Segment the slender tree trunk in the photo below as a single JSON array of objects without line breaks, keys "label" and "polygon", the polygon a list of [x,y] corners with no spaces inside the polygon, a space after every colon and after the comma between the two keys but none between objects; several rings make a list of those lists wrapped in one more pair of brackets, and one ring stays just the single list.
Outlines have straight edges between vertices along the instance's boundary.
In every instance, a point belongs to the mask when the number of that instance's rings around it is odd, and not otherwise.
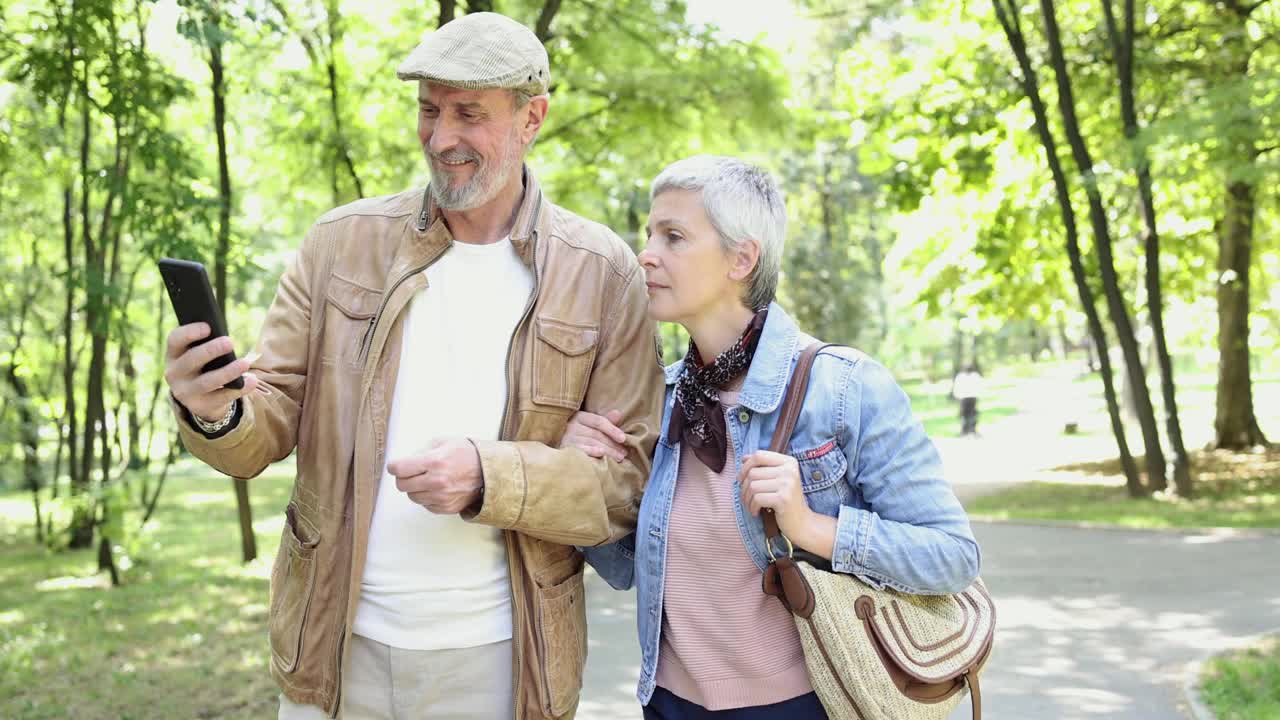
[{"label": "slender tree trunk", "polygon": [[[74,332],[75,274],[73,201],[73,188],[69,180],[63,192],[63,213],[64,249],[66,265],[64,281],[64,308],[62,320],[63,338],[62,344],[63,356],[63,416],[60,423],[60,433],[66,437],[70,493],[74,494],[83,489],[76,470],[78,461],[76,383],[76,369],[74,351]],[[55,469],[53,480],[56,493],[59,471]]]},{"label": "slender tree trunk", "polygon": [[[80,79],[81,125],[80,163],[81,181],[80,215],[82,247],[85,253],[84,278],[87,292],[86,313],[87,324],[91,329],[96,316],[94,289],[95,278],[92,271],[93,259],[90,213],[91,173],[89,169],[91,132],[91,110],[86,67]],[[72,494],[76,495],[88,492],[96,435],[93,431],[93,398],[91,392],[86,398],[84,429],[80,435],[84,442],[72,469]],[[69,547],[77,549],[91,547],[94,529],[92,508],[77,507],[71,522]],[[70,327],[68,327],[67,353],[72,346]],[[68,397],[73,397],[76,389],[73,384],[68,391]],[[91,387],[94,370],[91,366],[89,384]],[[74,438],[76,431],[73,425],[70,431]],[[68,361],[68,368],[74,367]]]},{"label": "slender tree trunk", "polygon": [[[1237,173],[1229,176],[1226,183],[1223,214],[1217,228],[1219,246],[1217,295],[1219,323],[1218,334],[1219,364],[1215,426],[1215,444],[1218,448],[1240,450],[1269,443],[1257,422],[1253,400],[1249,342],[1250,276],[1257,201],[1254,181],[1237,167]],[[1221,51],[1225,54],[1229,80],[1238,81],[1248,76],[1252,50],[1246,27],[1249,13],[1238,10],[1231,14],[1240,24],[1223,35]],[[1258,119],[1250,113],[1237,123],[1243,126],[1228,134],[1230,159],[1247,168],[1255,166],[1259,156],[1257,141]]]},{"label": "slender tree trunk", "polygon": [[165,462],[157,482],[154,494],[148,497],[144,496],[144,514],[139,524],[139,528],[145,527],[155,510],[169,472],[177,456],[177,450],[180,446],[180,438],[175,434],[170,440]]},{"label": "slender tree trunk", "polygon": [[[232,193],[225,128],[225,97],[224,70],[221,41],[214,37],[209,44],[210,58],[209,63],[212,75],[213,104],[214,120],[218,149],[220,199],[218,239],[215,257],[216,294],[223,316],[227,317],[229,302],[227,291],[227,263],[229,254],[232,206]],[[257,557],[256,540],[253,529],[252,509],[246,479],[232,479],[237,506],[242,545],[242,558],[246,564]],[[219,19],[214,15],[212,19],[215,30]]]},{"label": "slender tree trunk", "polygon": [[468,0],[467,5],[467,13],[484,12],[494,12],[494,5],[493,0]]},{"label": "slender tree trunk", "polygon": [[[146,440],[142,455],[149,465],[155,432],[155,415],[159,399],[164,391],[161,374],[157,375],[152,384],[148,411],[146,415],[146,428],[145,432]],[[157,284],[156,327],[156,348],[158,353],[163,353],[165,345],[165,329],[167,325],[167,318],[164,305],[164,286]]]},{"label": "slender tree trunk", "polygon": [[129,470],[140,470],[147,466],[147,459],[142,456],[141,418],[138,406],[137,381],[137,371],[131,350],[122,352],[122,370],[125,380],[126,395],[128,400],[127,422],[128,436],[127,456]]},{"label": "slender tree trunk", "polygon": [[1079,246],[1076,217],[1070,199],[1070,188],[1058,154],[1057,145],[1049,125],[1047,109],[1042,100],[1036,74],[1032,66],[1020,25],[1018,4],[1012,0],[992,0],[997,16],[1019,66],[1022,89],[1032,106],[1036,129],[1050,170],[1066,234],[1066,242],[1072,277],[1087,321],[1092,347],[1098,358],[1111,427],[1116,440],[1127,489],[1131,497],[1143,497],[1146,493],[1128,445],[1113,380],[1106,335],[1097,308],[1093,292],[1088,283]]},{"label": "slender tree trunk", "polygon": [[540,12],[539,17],[535,25],[535,34],[544,45],[554,36],[551,28],[552,22],[561,7],[562,0],[545,0],[544,4]]},{"label": "slender tree trunk", "polygon": [[1148,486],[1152,491],[1166,488],[1165,461],[1136,338],[1115,270],[1109,225],[1093,169],[1094,165],[1079,126],[1075,110],[1074,96],[1061,41],[1054,0],[1039,0],[1052,64],[1057,83],[1059,107],[1073,159],[1083,179],[1083,185],[1089,204],[1089,213],[1107,306],[1125,362],[1135,401],[1135,407],[1144,442]]},{"label": "slender tree trunk", "polygon": [[[364,193],[362,183],[357,173],[344,130],[342,120],[339,79],[337,69],[337,59],[343,33],[337,0],[329,0],[326,5],[329,31],[329,50],[325,69],[328,83],[331,116],[334,124],[334,140],[338,163],[345,167],[354,185],[357,198],[364,198]],[[334,179],[335,205],[343,201],[339,195],[337,175],[335,170]]]},{"label": "slender tree trunk", "polygon": [[21,376],[16,362],[11,361],[8,368],[7,376],[14,393],[14,399],[19,421],[19,435],[23,458],[23,485],[31,492],[35,517],[36,538],[38,542],[43,542],[43,529],[40,496],[43,487],[39,462],[39,430],[37,417],[32,408],[33,400],[30,396],[26,383]]},{"label": "slender tree trunk", "polygon": [[[65,266],[64,285],[64,309],[62,321],[63,339],[63,414],[59,423],[60,445],[64,440],[67,448],[68,494],[74,495],[84,491],[85,484],[78,475],[78,417],[76,397],[76,357],[74,351],[74,321],[75,293],[78,282],[75,255],[75,172],[70,170],[63,183],[63,211],[62,216]],[[77,81],[74,60],[78,51],[73,29],[76,24],[77,7],[72,5],[70,18],[63,18],[60,5],[55,4],[53,8],[59,26],[66,31],[64,64],[67,69],[65,80],[65,95],[58,108],[58,126],[63,142],[69,144],[66,115],[76,97]],[[88,104],[85,97],[79,97],[82,104],[82,134],[80,148],[80,173],[82,184],[87,176],[89,132]],[[55,459],[55,469],[52,479],[52,497],[57,499],[61,456],[60,452]],[[72,539],[76,539],[78,531],[73,517]]]},{"label": "slender tree trunk", "polygon": [[456,0],[440,0],[439,5],[439,15],[438,26],[442,26],[454,19],[456,11]]},{"label": "slender tree trunk", "polygon": [[1117,28],[1110,0],[1101,0],[1117,70],[1121,109],[1125,134],[1129,141],[1138,182],[1140,203],[1144,226],[1145,277],[1148,305],[1160,374],[1165,413],[1166,432],[1175,456],[1173,467],[1175,488],[1180,496],[1190,498],[1193,493],[1189,462],[1183,440],[1176,397],[1176,389],[1163,319],[1163,303],[1160,276],[1160,238],[1157,222],[1149,161],[1146,151],[1137,140],[1139,132],[1133,76],[1134,76],[1135,0],[1124,0],[1124,28]]},{"label": "slender tree trunk", "polygon": [[877,347],[882,347],[887,340],[889,332],[889,305],[885,285],[884,260],[884,251],[874,219],[871,219],[866,238],[866,247],[869,257],[872,276],[876,284],[875,301],[877,324]]}]

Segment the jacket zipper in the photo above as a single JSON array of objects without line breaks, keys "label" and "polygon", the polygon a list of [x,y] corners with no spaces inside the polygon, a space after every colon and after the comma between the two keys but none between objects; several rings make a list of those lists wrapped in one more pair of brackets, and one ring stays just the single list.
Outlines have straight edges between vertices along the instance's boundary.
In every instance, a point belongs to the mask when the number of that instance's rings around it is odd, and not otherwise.
[{"label": "jacket zipper", "polygon": [[[513,558],[516,548],[510,532],[507,533],[508,564],[512,590],[512,604],[515,616],[513,620],[513,716],[519,717],[519,707],[522,694],[522,678],[523,650],[522,635],[523,597],[516,597],[523,594],[523,578],[518,576]],[[508,425],[511,415],[512,396],[511,355],[515,339],[521,328],[527,321],[536,302],[539,291],[537,229],[532,232],[531,242],[533,257],[533,288],[523,313],[509,339],[504,365],[504,370],[507,380],[506,399],[502,421],[500,425],[502,439],[511,439],[512,432]],[[535,208],[535,223],[538,216]]]},{"label": "jacket zipper", "polygon": [[[366,366],[376,325],[393,293],[402,283],[428,268],[444,253],[442,252],[432,257],[424,263],[398,278],[383,296],[375,313],[369,320],[368,326],[362,338],[358,357],[362,366]],[[342,691],[342,668],[346,639],[347,625],[343,623],[337,655],[337,698],[332,717],[336,718],[341,709]],[[371,377],[369,367],[364,367],[361,391],[362,396],[365,392],[365,384]],[[374,467],[374,477],[380,477],[380,468]]]},{"label": "jacket zipper", "polygon": [[347,625],[344,623],[341,630],[337,656],[336,681],[336,691],[334,708],[329,718],[337,718],[341,711],[343,691],[342,674],[343,676],[343,659],[345,648]]},{"label": "jacket zipper", "polygon": [[508,427],[508,421],[510,417],[512,396],[511,389],[514,382],[511,376],[511,357],[515,339],[519,333],[521,328],[527,321],[535,304],[539,291],[537,249],[537,230],[534,230],[532,238],[534,256],[533,261],[533,288],[526,306],[509,339],[504,364],[504,373],[507,379],[506,401],[504,405],[504,412],[500,426],[502,439],[509,439],[512,432]]},{"label": "jacket zipper", "polygon": [[377,324],[381,317],[390,298],[396,289],[407,280],[431,266],[444,253],[442,252],[416,268],[398,278],[394,284],[385,292],[374,315],[370,319],[365,332],[361,339],[359,361],[362,366],[367,361],[371,346],[373,337]]}]

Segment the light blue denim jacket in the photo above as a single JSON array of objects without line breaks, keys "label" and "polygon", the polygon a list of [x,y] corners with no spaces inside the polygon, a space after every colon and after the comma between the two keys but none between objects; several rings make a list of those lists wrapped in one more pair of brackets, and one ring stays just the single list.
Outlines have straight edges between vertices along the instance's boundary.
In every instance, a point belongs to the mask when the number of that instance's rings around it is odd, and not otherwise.
[{"label": "light blue denim jacket", "polygon": [[[966,515],[943,475],[939,453],[911,412],[908,398],[885,368],[861,352],[847,348],[827,348],[815,360],[802,411],[791,440],[790,454],[797,459],[806,500],[813,510],[839,519],[832,563],[834,571],[854,574],[869,582],[916,594],[947,594],[965,589],[979,573],[980,553]],[[637,621],[642,660],[637,698],[646,705],[654,692],[660,642],[668,528],[681,450],[678,438],[667,437],[675,384],[683,365],[679,361],[666,369],[666,391],[662,429],[634,533],[616,543],[585,549],[587,560],[614,589],[637,588]],[[791,317],[775,302],[772,306],[736,406],[726,409],[727,428],[737,452],[735,474],[745,454],[769,447],[791,371],[801,352],[814,340],[800,331]],[[762,572],[768,563],[762,520],[746,511],[736,493],[733,507],[743,544]],[[758,583],[742,592],[762,592]]]}]

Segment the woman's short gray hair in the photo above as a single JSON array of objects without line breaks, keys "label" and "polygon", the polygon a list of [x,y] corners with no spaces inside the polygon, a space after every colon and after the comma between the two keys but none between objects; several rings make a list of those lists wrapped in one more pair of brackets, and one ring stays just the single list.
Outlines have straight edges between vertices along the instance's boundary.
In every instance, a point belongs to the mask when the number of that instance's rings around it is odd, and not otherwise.
[{"label": "woman's short gray hair", "polygon": [[786,234],[787,216],[784,197],[770,174],[763,169],[737,158],[722,156],[699,155],[677,161],[666,167],[651,184],[650,200],[669,190],[700,191],[704,209],[719,235],[725,252],[732,252],[749,240],[755,240],[759,246],[759,260],[747,280],[747,292],[743,302],[752,310],[763,308],[774,299],[781,270],[781,258]]}]

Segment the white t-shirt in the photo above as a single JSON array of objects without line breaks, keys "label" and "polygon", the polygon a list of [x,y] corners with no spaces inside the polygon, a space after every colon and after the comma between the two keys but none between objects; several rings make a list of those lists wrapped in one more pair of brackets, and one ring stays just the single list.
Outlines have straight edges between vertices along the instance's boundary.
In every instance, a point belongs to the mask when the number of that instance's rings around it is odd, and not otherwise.
[{"label": "white t-shirt", "polygon": [[[449,437],[497,440],[507,397],[506,360],[511,337],[525,309],[533,286],[533,278],[507,238],[495,244],[475,245],[457,242],[425,272],[428,285],[410,300],[388,430],[386,461],[417,455],[431,439]],[[435,515],[397,489],[395,478],[383,469],[374,512],[353,632],[396,648],[427,650],[473,647],[512,638],[510,583],[505,545],[500,530],[463,521],[458,515]]]}]

